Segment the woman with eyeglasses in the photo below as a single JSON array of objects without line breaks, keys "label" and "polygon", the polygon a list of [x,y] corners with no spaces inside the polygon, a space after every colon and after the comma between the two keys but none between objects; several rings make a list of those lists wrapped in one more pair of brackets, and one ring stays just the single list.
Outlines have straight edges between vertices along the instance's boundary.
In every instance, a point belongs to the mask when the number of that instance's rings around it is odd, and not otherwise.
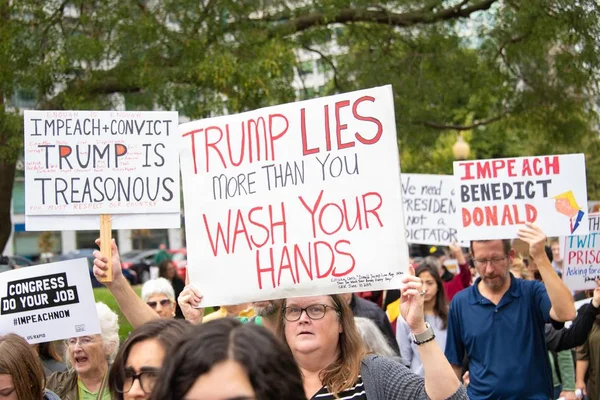
[{"label": "woman with eyeglasses", "polygon": [[149,399],[161,370],[166,354],[172,354],[181,339],[191,328],[191,324],[183,320],[169,319],[160,319],[149,322],[134,330],[121,347],[110,370],[108,380],[112,398],[116,400]]},{"label": "woman with eyeglasses", "polygon": [[66,358],[69,369],[64,372],[55,372],[48,379],[47,388],[53,391],[63,400],[88,400],[95,399],[110,400],[111,398],[107,383],[107,379],[109,368],[118,350],[119,344],[119,333],[118,316],[103,303],[98,302],[96,307],[102,334],[77,337],[72,337],[66,341]]},{"label": "woman with eyeglasses", "polygon": [[174,318],[176,311],[174,290],[170,282],[164,278],[158,278],[156,279],[147,281],[142,287],[141,295],[144,302],[150,306],[161,318],[165,319]]},{"label": "woman with eyeglasses", "polygon": [[285,299],[283,306],[283,316],[278,327],[278,335],[289,347],[302,373],[305,396],[309,399],[327,400],[338,398],[351,398],[355,400],[444,399],[467,399],[466,393],[438,345],[433,342],[435,335],[432,329],[425,321],[423,310],[423,292],[421,280],[414,276],[414,269],[409,267],[410,273],[403,276],[401,284],[401,312],[409,326],[423,363],[424,378],[415,374],[399,362],[373,354],[367,354],[356,327],[352,313],[347,303],[338,295],[293,298]]},{"label": "woman with eyeglasses", "polygon": [[289,350],[264,327],[253,324],[243,324],[237,319],[227,317],[202,324],[193,326],[181,340],[175,350],[167,357],[150,398],[154,400],[174,400],[191,399],[216,400],[305,400],[300,372]]},{"label": "woman with eyeglasses", "polygon": [[0,399],[9,400],[60,400],[57,395],[50,391],[45,389],[45,376],[43,366],[34,349],[21,337],[14,334],[9,334],[5,336],[0,336]]}]

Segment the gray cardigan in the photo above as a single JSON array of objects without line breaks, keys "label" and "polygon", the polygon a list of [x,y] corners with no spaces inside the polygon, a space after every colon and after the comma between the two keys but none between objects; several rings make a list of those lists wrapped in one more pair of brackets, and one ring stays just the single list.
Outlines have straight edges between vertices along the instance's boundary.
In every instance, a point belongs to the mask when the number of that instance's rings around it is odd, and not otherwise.
[{"label": "gray cardigan", "polygon": [[[366,394],[368,400],[392,400],[415,399],[430,399],[425,391],[425,385],[424,378],[411,372],[407,367],[397,362],[385,357],[374,355],[368,355],[363,359],[361,367],[361,374]],[[465,388],[461,385],[457,391],[449,398],[452,400],[469,400]]]}]

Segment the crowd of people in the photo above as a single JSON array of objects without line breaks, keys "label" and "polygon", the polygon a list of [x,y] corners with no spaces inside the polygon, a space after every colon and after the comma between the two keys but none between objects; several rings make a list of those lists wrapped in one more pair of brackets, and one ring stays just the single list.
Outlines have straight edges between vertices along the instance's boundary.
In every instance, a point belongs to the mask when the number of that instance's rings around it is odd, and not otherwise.
[{"label": "crowd of people", "polygon": [[[516,254],[510,240],[473,241],[467,252],[454,245],[411,262],[397,293],[351,293],[282,299],[223,306],[205,316],[201,293],[192,285],[184,285],[167,259],[161,261],[161,277],[144,283],[139,297],[121,273],[118,247],[112,242],[113,281],[105,283],[134,330],[120,345],[117,315],[104,304],[96,303],[102,333],[97,335],[69,338],[58,350],[53,343],[30,346],[17,335],[0,336],[0,399],[202,399],[206,400],[279,399],[352,399],[356,400],[435,399],[553,399],[600,398],[600,288],[588,294],[590,301],[576,311],[573,294],[559,277],[562,266],[559,252],[538,227],[528,224],[519,229],[519,239],[528,245],[528,254]],[[101,280],[107,273],[108,259],[96,250],[93,273]],[[456,270],[450,273],[448,258],[455,260]]]}]

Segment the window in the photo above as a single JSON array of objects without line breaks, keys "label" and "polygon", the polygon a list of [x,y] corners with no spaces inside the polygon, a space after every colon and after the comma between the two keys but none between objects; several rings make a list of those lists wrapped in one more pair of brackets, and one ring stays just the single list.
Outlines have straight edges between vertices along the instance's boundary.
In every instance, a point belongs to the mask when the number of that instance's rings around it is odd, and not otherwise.
[{"label": "window", "polygon": [[300,64],[298,67],[299,73],[302,75],[312,74],[313,72],[313,64],[312,60],[310,61],[305,61],[301,63]]}]

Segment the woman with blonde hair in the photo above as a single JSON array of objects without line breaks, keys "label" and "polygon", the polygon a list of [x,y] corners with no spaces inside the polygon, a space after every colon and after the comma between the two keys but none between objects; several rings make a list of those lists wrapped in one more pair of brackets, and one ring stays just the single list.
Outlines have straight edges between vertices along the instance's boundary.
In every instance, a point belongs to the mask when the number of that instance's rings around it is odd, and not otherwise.
[{"label": "woman with blonde hair", "polygon": [[58,396],[52,392],[45,389],[45,378],[44,369],[40,360],[35,351],[24,339],[17,335],[13,334],[9,334],[5,336],[0,336],[0,398],[10,400],[61,400]]},{"label": "woman with blonde hair", "polygon": [[423,293],[421,280],[414,276],[414,269],[409,267],[411,273],[403,275],[401,283],[402,298],[401,302],[402,312],[417,342],[424,368],[424,378],[413,373],[402,364],[388,358],[367,353],[357,330],[352,313],[347,303],[338,295],[290,298],[284,300],[281,320],[278,327],[278,335],[288,345],[302,373],[305,396],[310,399],[317,398],[321,400],[350,397],[354,400],[447,399],[467,399],[466,393],[440,348],[432,341],[435,336],[430,326],[426,325],[423,310]]}]

